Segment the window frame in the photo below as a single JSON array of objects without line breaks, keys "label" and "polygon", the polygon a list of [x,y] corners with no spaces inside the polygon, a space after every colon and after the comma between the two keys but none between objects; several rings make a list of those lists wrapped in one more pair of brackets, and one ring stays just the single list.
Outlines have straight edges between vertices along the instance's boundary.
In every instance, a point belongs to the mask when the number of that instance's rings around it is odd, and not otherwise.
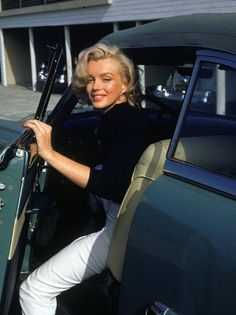
[{"label": "window frame", "polygon": [[186,116],[188,112],[189,105],[191,104],[191,99],[193,95],[198,78],[198,74],[202,63],[207,62],[216,63],[235,68],[236,70],[236,56],[228,53],[205,50],[198,50],[196,60],[183,103],[182,109],[179,118],[174,135],[171,141],[164,167],[164,173],[168,175],[190,183],[232,198],[236,200],[236,179],[231,178],[219,173],[196,166],[183,161],[174,159],[175,152],[179,139],[182,127]]}]

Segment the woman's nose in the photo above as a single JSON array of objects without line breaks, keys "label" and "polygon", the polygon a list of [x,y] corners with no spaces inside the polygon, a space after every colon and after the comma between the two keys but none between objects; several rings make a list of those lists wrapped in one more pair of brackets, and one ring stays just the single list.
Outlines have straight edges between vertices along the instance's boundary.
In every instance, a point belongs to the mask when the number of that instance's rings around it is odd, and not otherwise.
[{"label": "woman's nose", "polygon": [[97,90],[101,89],[101,81],[97,79],[95,79],[93,83],[93,88],[92,86],[93,90]]}]

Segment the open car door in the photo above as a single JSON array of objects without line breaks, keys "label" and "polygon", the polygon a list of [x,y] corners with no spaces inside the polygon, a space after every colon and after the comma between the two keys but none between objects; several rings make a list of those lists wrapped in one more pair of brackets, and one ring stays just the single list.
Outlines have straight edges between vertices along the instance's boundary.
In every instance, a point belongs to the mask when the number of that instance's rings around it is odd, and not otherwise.
[{"label": "open car door", "polygon": [[[30,208],[32,193],[36,192],[38,188],[38,179],[42,169],[40,160],[37,156],[37,151],[33,132],[25,129],[15,122],[10,122],[2,121],[0,124],[0,243],[0,314],[5,315],[9,314],[14,292],[28,239],[31,231],[30,223],[32,223],[32,210]],[[35,119],[43,120],[46,112],[58,67],[63,51],[59,46],[55,50],[50,69],[35,116]]]}]

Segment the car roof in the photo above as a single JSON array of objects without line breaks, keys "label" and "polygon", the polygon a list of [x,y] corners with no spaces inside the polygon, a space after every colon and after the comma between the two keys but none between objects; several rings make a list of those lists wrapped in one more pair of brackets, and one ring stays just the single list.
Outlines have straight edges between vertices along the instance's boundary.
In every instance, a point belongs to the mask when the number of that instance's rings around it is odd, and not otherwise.
[{"label": "car roof", "polygon": [[207,49],[212,49],[224,51],[232,53],[236,53],[236,13],[201,13],[174,17],[169,17],[132,28],[116,32],[106,36],[100,42],[111,44],[115,44],[124,49],[142,48],[171,47],[191,47]]}]

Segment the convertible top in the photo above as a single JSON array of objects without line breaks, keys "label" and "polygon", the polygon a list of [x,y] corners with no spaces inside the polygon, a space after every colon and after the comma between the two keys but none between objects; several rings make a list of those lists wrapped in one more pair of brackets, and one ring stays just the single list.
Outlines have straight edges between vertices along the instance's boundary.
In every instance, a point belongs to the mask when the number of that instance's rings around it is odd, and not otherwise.
[{"label": "convertible top", "polygon": [[124,49],[143,48],[170,47],[191,47],[207,49],[214,49],[232,53],[236,53],[236,13],[200,13],[198,14],[186,15],[166,18],[132,28],[113,33],[103,38],[100,42],[111,44],[115,44]]}]

